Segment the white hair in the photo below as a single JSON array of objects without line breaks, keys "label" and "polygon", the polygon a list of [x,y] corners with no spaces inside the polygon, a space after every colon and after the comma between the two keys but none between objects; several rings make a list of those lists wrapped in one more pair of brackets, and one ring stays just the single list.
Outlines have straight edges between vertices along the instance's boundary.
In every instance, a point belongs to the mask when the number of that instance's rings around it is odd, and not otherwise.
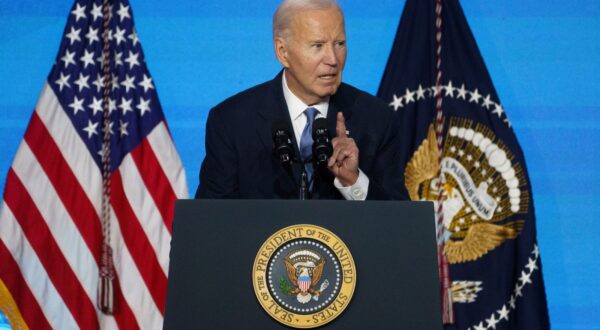
[{"label": "white hair", "polygon": [[285,39],[289,36],[292,19],[297,12],[303,10],[317,10],[333,8],[337,8],[342,14],[342,10],[337,0],[285,0],[278,8],[273,17],[273,37],[275,38],[280,37]]}]

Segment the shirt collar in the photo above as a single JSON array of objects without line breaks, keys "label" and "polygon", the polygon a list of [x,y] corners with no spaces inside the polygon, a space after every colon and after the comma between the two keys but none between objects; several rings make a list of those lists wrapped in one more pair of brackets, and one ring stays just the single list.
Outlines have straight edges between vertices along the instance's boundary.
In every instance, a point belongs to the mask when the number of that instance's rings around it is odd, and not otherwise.
[{"label": "shirt collar", "polygon": [[[288,87],[286,79],[285,69],[282,78],[283,92],[290,116],[293,122],[297,118],[303,114],[304,110],[309,107],[295,95],[293,93]],[[328,100],[309,106],[317,109],[319,113],[317,116],[319,118],[324,117],[326,119],[329,105],[329,98],[326,99]]]}]

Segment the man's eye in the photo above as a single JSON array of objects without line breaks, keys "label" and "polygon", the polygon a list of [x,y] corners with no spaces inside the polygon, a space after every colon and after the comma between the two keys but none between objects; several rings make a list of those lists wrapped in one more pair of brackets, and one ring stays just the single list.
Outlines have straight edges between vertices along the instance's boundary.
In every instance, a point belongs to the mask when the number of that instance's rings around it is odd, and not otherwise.
[{"label": "man's eye", "polygon": [[338,43],[337,41],[337,46],[340,47],[344,47],[346,44],[346,42],[344,41],[339,41]]},{"label": "man's eye", "polygon": [[313,48],[319,49],[323,47],[323,44],[317,43],[318,44],[313,44]]}]

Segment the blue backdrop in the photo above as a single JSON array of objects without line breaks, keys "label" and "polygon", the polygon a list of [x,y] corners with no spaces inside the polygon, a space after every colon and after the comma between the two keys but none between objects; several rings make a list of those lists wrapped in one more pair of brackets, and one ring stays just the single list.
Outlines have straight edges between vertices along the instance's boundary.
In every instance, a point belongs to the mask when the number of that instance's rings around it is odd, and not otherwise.
[{"label": "blue backdrop", "polygon": [[[600,111],[600,28],[600,4],[598,0],[545,1],[490,0],[486,1],[463,1],[462,5],[503,104],[524,150],[532,183],[551,322],[554,329],[600,329],[599,264],[594,257],[600,247],[597,241],[600,225],[592,216],[600,214],[600,182],[597,165],[600,161],[600,120],[594,111]],[[271,17],[279,1],[205,0],[177,0],[173,6],[161,0],[130,0],[149,69],[152,75],[177,147],[187,172],[190,194],[195,192],[199,165],[204,156],[204,126],[208,110],[225,98],[248,87],[272,78],[281,69],[273,54],[271,39]],[[4,187],[4,180],[46,78],[54,61],[72,1],[0,0],[0,142],[0,187]],[[343,80],[372,93],[377,90],[405,1],[382,0],[374,2],[347,0],[340,2],[345,10],[349,53]]]}]

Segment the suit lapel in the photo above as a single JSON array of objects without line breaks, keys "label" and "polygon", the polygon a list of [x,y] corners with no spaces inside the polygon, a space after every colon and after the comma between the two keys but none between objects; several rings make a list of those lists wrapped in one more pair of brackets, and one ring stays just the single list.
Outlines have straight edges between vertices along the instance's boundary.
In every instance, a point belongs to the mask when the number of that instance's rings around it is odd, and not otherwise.
[{"label": "suit lapel", "polygon": [[281,71],[274,79],[269,82],[269,96],[264,99],[262,105],[258,110],[258,114],[261,119],[262,124],[257,126],[257,131],[264,146],[271,149],[273,145],[272,134],[272,125],[275,120],[285,120],[289,126],[292,139],[296,154],[299,154],[298,145],[292,128],[292,124],[288,109],[283,95],[282,84],[282,77],[283,71]]},{"label": "suit lapel", "polygon": [[[283,96],[282,81],[283,69],[274,79],[269,82],[268,95],[263,101],[261,106],[258,110],[259,122],[257,126],[257,132],[264,147],[269,151],[273,150],[272,125],[276,120],[283,120],[287,122],[290,129],[291,138],[296,157],[300,154],[299,151],[287,105]],[[283,169],[276,159],[272,157],[273,164],[275,171],[275,184],[274,191],[277,196],[284,198],[295,198],[297,181],[300,176],[300,166],[296,164],[292,166],[291,171]]]}]

